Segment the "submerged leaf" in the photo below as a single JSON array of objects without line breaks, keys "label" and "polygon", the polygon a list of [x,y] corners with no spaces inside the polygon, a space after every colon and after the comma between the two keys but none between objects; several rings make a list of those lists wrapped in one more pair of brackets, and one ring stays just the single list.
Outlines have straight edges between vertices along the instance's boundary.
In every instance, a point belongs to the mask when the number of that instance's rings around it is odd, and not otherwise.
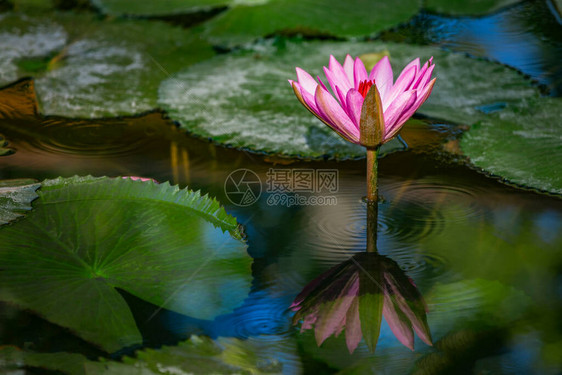
[{"label": "submerged leaf", "polygon": [[0,226],[11,222],[24,215],[24,212],[31,210],[31,202],[37,198],[38,196],[35,191],[39,188],[40,184],[37,181],[29,179],[17,179],[13,180],[0,180]]},{"label": "submerged leaf", "polygon": [[141,337],[128,306],[116,288],[120,288],[137,297],[164,308],[200,319],[208,319],[229,312],[243,301],[249,291],[251,259],[247,254],[234,218],[228,216],[216,201],[198,193],[163,184],[120,179],[74,177],[67,179],[48,180],[43,183],[34,210],[27,218],[0,230],[0,299],[34,311],[48,320],[75,331],[77,335],[100,346],[109,352],[141,342]]}]

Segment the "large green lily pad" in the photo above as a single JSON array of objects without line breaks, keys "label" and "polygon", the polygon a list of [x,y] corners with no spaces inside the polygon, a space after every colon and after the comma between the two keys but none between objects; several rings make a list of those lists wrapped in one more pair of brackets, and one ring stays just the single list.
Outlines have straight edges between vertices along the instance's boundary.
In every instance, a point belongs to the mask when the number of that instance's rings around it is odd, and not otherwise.
[{"label": "large green lily pad", "polygon": [[288,41],[280,46],[266,45],[251,51],[219,56],[181,71],[162,83],[159,93],[161,106],[166,109],[171,117],[179,122],[183,128],[196,135],[236,147],[306,158],[317,158],[327,156],[340,159],[360,157],[364,155],[364,149],[343,140],[308,112],[297,100],[287,80],[296,79],[295,66],[303,68],[314,76],[323,75],[322,66],[327,65],[331,53],[342,61],[347,53],[358,55],[389,50],[396,76],[406,64],[418,56],[425,60],[434,55],[437,82],[429,100],[418,112],[434,117],[458,123],[471,124],[486,116],[481,107],[520,102],[523,98],[538,97],[538,93],[522,75],[501,65],[474,59],[430,47],[374,42],[320,42]]},{"label": "large green lily pad", "polygon": [[11,14],[4,16],[0,25],[0,86],[30,74],[36,78],[36,86],[42,114],[55,114],[73,117],[96,117],[134,114],[154,109],[157,101],[157,89],[160,82],[176,71],[213,55],[212,49],[196,33],[158,21],[126,20],[109,20],[101,21],[94,16],[85,14],[65,14],[57,13],[45,18]]},{"label": "large green lily pad", "polygon": [[466,0],[462,1],[438,0],[426,0],[424,3],[424,7],[432,11],[454,15],[481,15],[492,12],[504,7],[515,4],[522,0]]},{"label": "large green lily pad", "polygon": [[128,306],[116,288],[122,289],[153,304],[200,319],[210,319],[231,311],[246,298],[251,282],[250,268],[251,260],[240,237],[235,219],[227,215],[217,202],[198,193],[163,184],[108,178],[74,178],[43,181],[34,210],[24,219],[0,229],[0,299],[33,311],[50,321],[70,329],[78,335],[110,352],[122,347],[140,343],[142,339]]},{"label": "large green lily pad", "polygon": [[381,0],[352,0],[345,2],[337,0],[246,0],[244,1],[235,1],[229,10],[206,23],[207,34],[214,42],[230,45],[243,43],[278,32],[297,32],[310,35],[328,35],[342,37],[358,37],[372,35],[400,23],[405,22],[419,12],[420,0],[399,0],[392,2]]},{"label": "large green lily pad", "polygon": [[38,189],[40,185],[37,181],[28,179],[18,179],[14,180],[0,180],[0,225],[9,223],[24,215],[24,212],[31,210],[31,202],[37,198],[36,190]]},{"label": "large green lily pad", "polygon": [[214,7],[224,6],[233,2],[233,0],[167,0],[163,1],[145,0],[136,0],[132,2],[129,0],[91,0],[92,4],[105,13],[112,15],[154,16],[187,13],[200,10],[205,10]]},{"label": "large green lily pad", "polygon": [[461,149],[475,165],[492,174],[500,176],[509,182],[562,195],[562,98],[544,98],[532,102],[526,108],[508,108],[501,112],[490,116],[475,125],[463,135],[461,142]]}]

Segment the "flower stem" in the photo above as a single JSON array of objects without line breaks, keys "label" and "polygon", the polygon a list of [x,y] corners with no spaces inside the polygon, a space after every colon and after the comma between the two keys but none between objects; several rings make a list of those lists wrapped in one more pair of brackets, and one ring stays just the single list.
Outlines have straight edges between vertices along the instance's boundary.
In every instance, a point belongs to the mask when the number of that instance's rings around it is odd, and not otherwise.
[{"label": "flower stem", "polygon": [[378,200],[378,180],[377,182],[378,174],[378,160],[377,162],[378,147],[374,148],[367,148],[367,198],[366,196],[367,201],[374,202],[376,203]]}]

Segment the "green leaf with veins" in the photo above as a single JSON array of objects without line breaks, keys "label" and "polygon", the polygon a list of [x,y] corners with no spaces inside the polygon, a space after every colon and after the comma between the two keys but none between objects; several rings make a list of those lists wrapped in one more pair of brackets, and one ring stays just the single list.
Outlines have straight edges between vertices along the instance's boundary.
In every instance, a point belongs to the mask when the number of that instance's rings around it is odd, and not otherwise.
[{"label": "green leaf with veins", "polygon": [[129,307],[116,288],[120,288],[152,304],[200,319],[212,319],[218,315],[230,312],[246,298],[251,284],[251,262],[234,218],[228,216],[216,201],[198,193],[165,184],[108,178],[76,177],[43,181],[34,209],[25,219],[0,229],[0,299],[33,311],[52,322],[68,328],[84,339],[110,352],[143,342]]}]

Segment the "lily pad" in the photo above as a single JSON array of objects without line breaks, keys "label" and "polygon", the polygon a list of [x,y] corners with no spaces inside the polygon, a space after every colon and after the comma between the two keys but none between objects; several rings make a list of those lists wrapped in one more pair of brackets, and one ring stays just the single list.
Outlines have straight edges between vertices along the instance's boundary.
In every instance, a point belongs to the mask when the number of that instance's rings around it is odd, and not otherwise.
[{"label": "lily pad", "polygon": [[346,142],[304,109],[295,97],[287,79],[296,79],[295,66],[303,68],[314,76],[321,74],[323,66],[328,64],[330,53],[342,61],[346,54],[359,55],[388,51],[396,74],[412,60],[418,56],[425,59],[435,56],[437,82],[430,98],[421,108],[419,112],[434,117],[454,122],[471,124],[486,116],[479,108],[497,103],[519,103],[523,98],[538,97],[538,91],[520,74],[501,65],[474,59],[430,47],[374,42],[321,42],[287,41],[283,44],[254,46],[254,50],[220,56],[181,71],[162,83],[159,92],[160,104],[182,128],[198,136],[210,138],[219,143],[252,150],[306,158],[320,158],[326,156],[339,159],[363,157],[365,151],[362,147]]},{"label": "lily pad", "polygon": [[35,191],[39,188],[40,184],[37,181],[29,179],[18,179],[14,180],[0,180],[0,225],[3,225],[13,221],[24,215],[24,212],[31,210],[31,202],[37,198],[38,196]]},{"label": "lily pad", "polygon": [[186,13],[218,7],[227,5],[233,2],[233,0],[168,0],[164,1],[144,0],[137,0],[133,2],[129,0],[91,0],[92,4],[106,14],[115,15],[153,16],[169,15],[173,14]]},{"label": "lily pad", "polygon": [[199,319],[210,319],[231,311],[246,298],[251,282],[250,268],[251,260],[242,241],[234,218],[228,216],[216,201],[198,193],[164,184],[109,178],[76,177],[43,181],[34,209],[26,218],[0,230],[0,299],[33,311],[50,321],[70,329],[83,338],[111,352],[127,346],[141,343],[142,339],[130,310],[116,287],[158,306]]},{"label": "lily pad", "polygon": [[2,374],[19,374],[19,370],[31,367],[54,371],[65,374],[72,375],[85,375],[85,365],[88,361],[86,357],[80,354],[62,352],[52,353],[40,353],[22,350],[13,346],[2,346],[0,349],[0,369],[8,372]]},{"label": "lily pad", "polygon": [[56,13],[45,18],[11,14],[4,17],[0,26],[0,84],[5,84],[23,76],[32,75],[36,78],[36,86],[42,113],[49,115],[62,115],[70,117],[96,117],[134,114],[154,109],[157,104],[157,89],[160,82],[172,73],[193,63],[211,57],[214,53],[209,45],[193,32],[157,21],[129,20],[100,20],[93,15]]},{"label": "lily pad", "polygon": [[190,339],[175,346],[164,347],[158,350],[149,349],[136,352],[136,358],[125,357],[121,362],[87,362],[85,366],[86,374],[104,374],[135,375],[140,373],[150,375],[163,375],[172,373],[195,374],[281,374],[279,361],[274,358],[261,357],[256,354],[261,350],[247,341],[243,341],[236,339],[219,339],[217,343],[206,337],[192,336]]},{"label": "lily pad", "polygon": [[420,6],[420,0],[399,0],[392,2],[377,0],[352,0],[345,2],[337,0],[244,0],[234,2],[229,10],[206,23],[207,34],[214,42],[230,45],[244,43],[279,32],[300,33],[310,35],[327,35],[341,37],[358,37],[372,35],[395,25],[406,21],[418,13]]},{"label": "lily pad", "polygon": [[15,347],[8,346],[0,348],[0,362],[7,369],[15,370],[30,367],[34,367],[50,370],[55,370],[69,375],[106,374],[132,375],[197,374],[282,374],[282,365],[277,356],[281,356],[286,353],[267,353],[262,344],[259,340],[244,340],[225,338],[220,338],[216,342],[204,336],[191,336],[188,340],[180,343],[176,346],[165,346],[157,350],[147,349],[136,352],[136,358],[125,357],[119,362],[102,359],[98,361],[92,361],[79,354],[59,352],[55,353],[40,353],[20,350]]},{"label": "lily pad", "polygon": [[472,163],[490,173],[501,177],[512,183],[553,193],[562,194],[562,99],[556,98],[544,98],[534,101],[525,108],[508,108],[497,114],[493,114],[474,126],[464,134],[460,144],[462,150],[470,159]]},{"label": "lily pad", "polygon": [[501,9],[501,8],[521,2],[521,0],[467,0],[463,1],[437,0],[426,0],[424,4],[425,8],[435,12],[444,13],[454,15],[482,15]]}]

